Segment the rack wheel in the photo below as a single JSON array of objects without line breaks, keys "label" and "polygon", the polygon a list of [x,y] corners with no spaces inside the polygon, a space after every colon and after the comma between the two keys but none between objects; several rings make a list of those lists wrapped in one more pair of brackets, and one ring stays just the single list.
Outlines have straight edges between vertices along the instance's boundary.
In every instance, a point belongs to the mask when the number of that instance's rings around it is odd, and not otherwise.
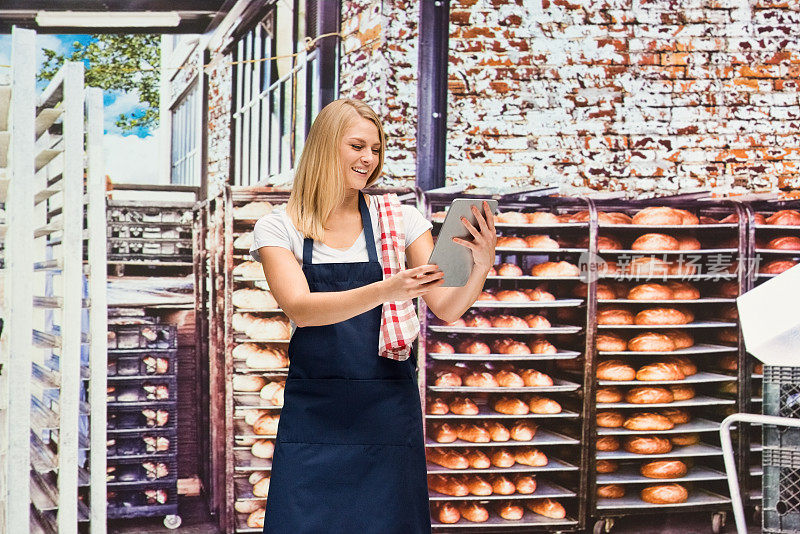
[{"label": "rack wheel", "polygon": [[163,523],[166,528],[174,530],[180,527],[182,520],[179,515],[167,515],[164,519]]},{"label": "rack wheel", "polygon": [[726,516],[724,512],[717,512],[712,515],[712,532],[715,534],[720,534],[725,524],[725,520]]},{"label": "rack wheel", "polygon": [[614,524],[614,518],[606,518],[597,521],[594,525],[593,530],[593,534],[598,534],[609,533],[612,531]]}]

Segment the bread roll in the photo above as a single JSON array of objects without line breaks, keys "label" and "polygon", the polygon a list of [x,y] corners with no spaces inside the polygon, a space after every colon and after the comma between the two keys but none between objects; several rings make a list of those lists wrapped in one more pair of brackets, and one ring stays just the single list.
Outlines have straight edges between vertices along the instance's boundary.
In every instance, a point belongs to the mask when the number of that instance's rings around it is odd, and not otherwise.
[{"label": "bread roll", "polygon": [[624,497],[625,493],[625,489],[624,486],[617,484],[609,484],[605,485],[601,485],[597,487],[597,496],[600,498],[608,498],[615,499]]},{"label": "bread roll", "polygon": [[495,377],[500,387],[509,387],[518,388],[523,387],[526,385],[521,376],[516,373],[509,371],[502,370],[496,373]]},{"label": "bread roll", "polygon": [[538,211],[539,212],[526,213],[527,219],[528,224],[548,225],[555,224],[559,224],[560,220],[556,214],[550,212]]},{"label": "bread roll", "polygon": [[669,453],[672,449],[672,446],[668,439],[652,436],[646,437],[639,436],[635,437],[629,437],[625,439],[623,447],[626,451],[637,454],[644,454],[648,455]]},{"label": "bread roll", "polygon": [[530,387],[535,387],[552,386],[554,383],[551,377],[543,373],[533,369],[523,369],[520,374],[525,386]]},{"label": "bread roll", "polygon": [[720,222],[719,220],[709,216],[704,216],[702,215],[698,217],[699,224],[719,224]]},{"label": "bread roll", "polygon": [[675,212],[679,213],[682,219],[682,225],[695,225],[699,224],[699,218],[694,214],[684,209],[672,208]]},{"label": "bread roll", "polygon": [[717,362],[720,369],[728,371],[734,371],[738,370],[738,357],[734,355],[724,355]]},{"label": "bread roll", "polygon": [[666,335],[653,332],[646,332],[629,340],[628,345],[628,350],[636,352],[667,352],[675,350],[675,344],[673,340]]},{"label": "bread roll", "polygon": [[651,257],[635,257],[627,266],[626,272],[633,276],[663,276],[669,274],[670,264],[657,258]]},{"label": "bread roll", "polygon": [[696,444],[700,442],[700,438],[699,434],[695,433],[691,433],[689,434],[674,434],[670,436],[670,442],[675,446],[687,446]]},{"label": "bread roll", "polygon": [[598,388],[596,395],[596,403],[612,403],[621,402],[623,399],[623,394],[621,389],[617,387],[602,387]]},{"label": "bread roll", "polygon": [[468,475],[463,479],[469,490],[471,495],[480,496],[487,496],[492,494],[493,490],[492,485],[480,475]]},{"label": "bread roll", "polygon": [[259,508],[248,515],[246,522],[248,527],[251,528],[264,529],[265,512],[265,508]]},{"label": "bread roll", "polygon": [[532,494],[536,491],[537,483],[535,477],[529,475],[521,474],[517,474],[513,479],[515,486],[516,492],[520,494]]},{"label": "bread roll", "polygon": [[469,398],[463,397],[454,397],[449,406],[450,411],[454,414],[459,415],[479,415],[479,407]]},{"label": "bread roll", "polygon": [[234,331],[244,333],[247,327],[258,317],[250,313],[233,313],[231,321],[231,326]]},{"label": "bread roll", "polygon": [[548,464],[548,459],[544,453],[533,447],[517,447],[514,451],[513,456],[516,463],[532,467],[541,467]]},{"label": "bread roll", "polygon": [[269,459],[273,457],[274,451],[274,445],[273,441],[269,440],[263,440],[263,439],[255,442],[251,447],[251,452],[254,457],[265,459]]},{"label": "bread roll", "polygon": [[615,410],[602,410],[596,412],[596,423],[598,427],[609,428],[617,428],[622,426],[625,419],[622,412]]},{"label": "bread roll", "polygon": [[455,429],[458,439],[473,443],[488,443],[492,441],[491,435],[487,429],[482,426],[464,423],[457,425]]},{"label": "bread roll", "polygon": [[652,404],[669,403],[673,402],[674,397],[671,391],[667,389],[658,387],[637,387],[629,390],[626,395],[626,402],[634,404]]},{"label": "bread roll", "polygon": [[239,392],[259,392],[263,388],[267,381],[264,377],[253,375],[243,375],[235,374],[232,381],[233,390]]},{"label": "bread roll", "polygon": [[800,237],[794,236],[781,236],[783,237],[778,237],[771,240],[767,243],[766,248],[776,250],[800,250]]},{"label": "bread roll", "polygon": [[634,324],[634,318],[633,313],[629,310],[621,308],[604,306],[599,308],[597,312],[597,325],[629,325]]},{"label": "bread roll", "polygon": [[[611,285],[603,282],[598,282],[596,288],[597,300],[612,300],[618,298],[618,296]],[[580,287],[585,284],[581,284],[576,286],[572,294],[579,297],[585,297],[586,295],[585,287]]]},{"label": "bread roll", "polygon": [[461,515],[456,506],[449,502],[442,503],[437,503],[436,508],[437,518],[440,523],[447,524],[452,524],[456,523],[461,519]]},{"label": "bread roll", "polygon": [[541,315],[533,314],[529,314],[523,317],[527,327],[535,329],[546,329],[551,327],[550,321],[545,317]]},{"label": "bread roll", "polygon": [[492,326],[492,320],[480,314],[474,314],[465,318],[464,322],[466,327],[475,328],[488,328]]},{"label": "bread roll", "polygon": [[265,278],[262,266],[259,262],[251,261],[246,261],[234,267],[232,274],[236,277],[250,278],[255,279],[263,279]]},{"label": "bread roll", "polygon": [[492,351],[497,354],[520,355],[531,353],[530,348],[522,342],[511,339],[511,338],[506,337],[504,338],[499,338],[493,341],[492,346]]},{"label": "bread roll", "polygon": [[494,401],[493,408],[496,412],[508,415],[526,415],[530,412],[528,405],[523,401],[517,398],[501,397]]},{"label": "bread roll", "polygon": [[458,509],[464,519],[473,522],[484,522],[488,520],[489,514],[486,508],[477,502],[473,501],[464,501],[459,504]]},{"label": "bread roll", "polygon": [[466,457],[456,450],[439,448],[430,448],[426,450],[426,456],[428,461],[449,469],[465,469],[469,468],[469,463]]},{"label": "bread roll", "polygon": [[507,478],[503,475],[493,475],[489,480],[491,487],[493,493],[499,495],[510,495],[516,492],[516,488],[513,482]]},{"label": "bread roll", "polygon": [[691,334],[684,330],[671,329],[669,330],[662,330],[661,333],[669,337],[674,342],[676,350],[688,348],[694,346],[695,340]]},{"label": "bread roll", "polygon": [[475,449],[465,451],[466,458],[469,463],[469,467],[473,469],[487,469],[491,467],[491,463],[490,459],[486,454],[479,450]]},{"label": "bread roll", "polygon": [[434,382],[434,386],[439,387],[458,387],[462,385],[462,381],[461,377],[457,374],[452,372],[441,372],[437,374]]},{"label": "bread roll", "polygon": [[496,442],[505,442],[510,440],[510,434],[509,429],[502,424],[496,421],[483,421],[481,424],[489,433],[491,441]]},{"label": "bread roll", "polygon": [[447,403],[441,398],[432,398],[428,397],[426,401],[426,413],[430,415],[443,415],[449,413],[449,407]]},{"label": "bread roll", "polygon": [[258,340],[288,340],[291,336],[291,327],[289,321],[283,317],[266,317],[264,318],[258,318],[252,321],[245,331],[247,337]]},{"label": "bread roll", "polygon": [[428,480],[428,485],[431,490],[446,495],[457,497],[463,497],[469,495],[469,490],[466,484],[459,478],[450,476],[440,475],[429,475]]},{"label": "bread roll", "polygon": [[531,301],[537,301],[541,302],[548,301],[555,301],[556,299],[554,295],[546,290],[541,286],[536,288],[529,288],[523,289],[523,291],[529,299]]},{"label": "bread roll", "polygon": [[496,300],[500,301],[515,302],[526,302],[530,300],[524,292],[515,290],[502,290],[496,292],[495,295]]},{"label": "bread roll", "polygon": [[426,352],[430,354],[454,354],[455,352],[453,346],[448,343],[440,341],[428,341],[426,348]]},{"label": "bread roll", "polygon": [[252,490],[253,495],[257,497],[266,497],[268,496],[270,481],[270,477],[266,476],[253,485]]},{"label": "bread roll", "polygon": [[287,368],[289,365],[289,360],[285,349],[276,349],[268,347],[263,347],[253,343],[244,343],[235,347],[232,354],[235,359],[244,358],[246,367],[253,369],[274,369]]},{"label": "bread roll", "polygon": [[577,266],[565,261],[560,261],[558,262],[547,262],[535,265],[531,268],[531,276],[573,277],[580,276],[580,270]]},{"label": "bread roll", "polygon": [[687,472],[687,466],[682,461],[676,460],[658,460],[643,464],[640,469],[640,473],[645,477],[659,479],[670,479],[679,478],[685,476]]},{"label": "bread roll", "polygon": [[684,356],[674,355],[676,356],[672,356],[664,357],[662,361],[669,364],[673,364],[677,365],[681,372],[687,377],[696,374],[698,370],[696,365],[688,358]]},{"label": "bread roll", "polygon": [[645,284],[641,284],[634,287],[628,292],[627,298],[633,300],[666,300],[673,299],[673,291],[668,286],[661,284],[656,284],[649,283]]},{"label": "bread roll", "polygon": [[528,220],[525,213],[513,211],[498,213],[495,216],[495,221],[499,223],[512,224],[514,225],[527,224]]},{"label": "bread roll", "polygon": [[501,448],[497,450],[492,452],[491,458],[491,462],[495,467],[504,468],[512,467],[516,461],[515,454],[509,450],[504,448]]},{"label": "bread roll", "polygon": [[597,451],[615,451],[619,449],[620,445],[619,441],[616,437],[612,436],[602,436],[597,439],[595,443],[595,447]]},{"label": "bread roll", "polygon": [[433,426],[431,435],[436,443],[450,443],[455,442],[458,437],[457,430],[447,423],[443,423]]},{"label": "bread roll", "polygon": [[529,441],[533,439],[538,429],[538,425],[529,421],[519,421],[510,430],[510,436],[513,441]]},{"label": "bread roll", "polygon": [[675,385],[670,385],[669,388],[673,395],[675,401],[680,401],[692,399],[696,396],[696,392],[693,386]]},{"label": "bread roll", "polygon": [[646,413],[634,413],[625,420],[622,426],[628,430],[641,431],[660,431],[673,429],[675,425],[669,418],[661,414],[645,412]]},{"label": "bread roll", "polygon": [[672,308],[660,307],[658,308],[651,308],[640,311],[635,317],[634,322],[638,325],[682,325],[690,322],[686,314],[679,310]]},{"label": "bread roll", "polygon": [[646,502],[656,504],[673,504],[685,502],[688,498],[688,492],[685,487],[678,484],[665,484],[661,485],[648,486],[641,490],[641,499]]},{"label": "bread roll", "polygon": [[557,402],[551,399],[534,395],[532,395],[528,402],[530,412],[536,414],[552,414],[561,413],[562,409],[561,405]]},{"label": "bread roll", "polygon": [[492,374],[488,372],[479,372],[475,371],[467,375],[464,379],[464,385],[468,387],[478,387],[482,388],[499,387],[498,382]]},{"label": "bread roll", "polygon": [[[488,291],[482,291],[479,296],[478,295],[477,301],[496,301],[497,299],[494,294]],[[489,275],[492,275],[491,271]],[[496,271],[495,274],[496,276]]]},{"label": "bread roll", "polygon": [[528,248],[542,250],[552,250],[559,249],[560,247],[558,242],[546,235],[529,235],[524,238]]},{"label": "bread roll", "polygon": [[606,474],[615,472],[620,468],[617,462],[613,460],[608,460],[600,459],[596,461],[596,472],[599,474]]},{"label": "bread roll", "polygon": [[677,425],[689,422],[691,419],[691,415],[687,410],[679,408],[665,408],[659,411],[663,416],[667,417],[670,421]]},{"label": "bread roll", "polygon": [[531,511],[537,514],[553,519],[562,519],[566,517],[566,512],[563,506],[558,502],[551,499],[542,499],[538,500],[528,501],[526,504]]},{"label": "bread roll", "polygon": [[632,367],[620,360],[612,360],[601,361],[597,366],[597,370],[596,374],[598,379],[603,380],[628,381],[636,379],[636,373]]},{"label": "bread roll", "polygon": [[608,212],[606,214],[613,223],[614,224],[632,224],[632,218],[626,214],[621,212]]},{"label": "bread roll", "polygon": [[604,236],[602,235],[597,237],[597,246],[599,251],[603,251],[618,250],[622,249],[622,245],[620,241],[616,238],[612,236]]},{"label": "bread roll", "polygon": [[608,332],[610,333],[598,333],[595,339],[596,343],[596,347],[598,351],[613,352],[627,351],[627,341],[617,334]]},{"label": "bread roll", "polygon": [[798,264],[798,261],[788,260],[774,260],[762,265],[759,269],[759,273],[768,274],[778,274],[782,273]]},{"label": "bread roll", "polygon": [[501,236],[497,238],[496,248],[527,248],[527,244],[524,239],[519,237],[513,236]]},{"label": "bread roll", "polygon": [[568,215],[568,222],[580,222],[584,223],[589,221],[591,217],[590,211],[586,210],[582,210]]},{"label": "bread roll", "polygon": [[471,354],[482,354],[486,355],[491,354],[491,350],[489,346],[485,343],[480,341],[467,339],[458,344],[458,353]]},{"label": "bread roll", "polygon": [[532,354],[557,354],[558,350],[552,343],[545,339],[534,339],[528,343]]},{"label": "bread roll", "polygon": [[682,372],[677,364],[672,364],[664,362],[656,362],[644,366],[639,369],[636,374],[636,379],[642,381],[684,380],[687,376]]},{"label": "bread roll", "polygon": [[234,508],[237,513],[251,514],[256,511],[263,508],[266,502],[262,500],[237,500],[234,504]]},{"label": "bread roll", "polygon": [[781,210],[776,212],[772,215],[766,218],[766,223],[770,225],[789,225],[793,226],[800,225],[800,212],[793,210]]},{"label": "bread roll", "polygon": [[701,250],[702,246],[699,240],[692,236],[678,236],[678,250]]},{"label": "bread roll", "polygon": [[689,283],[678,281],[669,281],[666,285],[672,292],[672,299],[679,300],[695,300],[700,298],[700,293],[698,289]]},{"label": "bread roll", "polygon": [[679,246],[679,241],[674,237],[665,234],[657,233],[650,233],[639,236],[632,244],[630,249],[634,250],[657,251],[666,250],[677,250]]},{"label": "bread roll", "polygon": [[278,308],[278,304],[270,291],[263,291],[258,289],[246,288],[235,290],[232,294],[232,302],[234,306],[238,308],[257,309],[274,309]]},{"label": "bread roll", "polygon": [[668,207],[648,207],[636,213],[632,219],[633,224],[640,225],[652,225],[656,226],[667,225],[683,225],[683,216],[680,212]]}]

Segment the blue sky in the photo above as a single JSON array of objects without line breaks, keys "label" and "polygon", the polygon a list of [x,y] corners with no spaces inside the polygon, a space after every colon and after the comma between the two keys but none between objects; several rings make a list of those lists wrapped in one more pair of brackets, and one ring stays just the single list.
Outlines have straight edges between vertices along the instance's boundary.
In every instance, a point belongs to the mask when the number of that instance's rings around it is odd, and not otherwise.
[{"label": "blue sky", "polygon": [[[132,133],[122,132],[114,123],[120,114],[128,114],[144,111],[144,106],[139,102],[138,93],[125,93],[117,91],[104,91],[105,112],[104,117],[105,134],[104,138],[106,167],[109,174],[114,182],[139,183],[156,183],[158,179],[158,131],[141,128]],[[63,55],[71,50],[74,42],[88,43],[92,37],[88,35],[59,35],[37,34],[38,60],[39,69],[44,61],[43,48],[51,49]],[[11,34],[0,34],[0,65],[11,65]],[[40,92],[47,85],[47,81],[37,82],[37,88]],[[0,67],[0,80],[4,72],[10,70]]]}]

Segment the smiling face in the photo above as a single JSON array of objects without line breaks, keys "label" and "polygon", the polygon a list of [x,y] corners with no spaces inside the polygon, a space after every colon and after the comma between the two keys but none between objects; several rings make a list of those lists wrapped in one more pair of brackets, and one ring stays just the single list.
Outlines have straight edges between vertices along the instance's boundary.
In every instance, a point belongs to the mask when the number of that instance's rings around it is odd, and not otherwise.
[{"label": "smiling face", "polygon": [[379,164],[382,148],[378,130],[375,124],[369,120],[357,116],[345,131],[340,143],[339,154],[346,188],[359,190],[363,189]]}]

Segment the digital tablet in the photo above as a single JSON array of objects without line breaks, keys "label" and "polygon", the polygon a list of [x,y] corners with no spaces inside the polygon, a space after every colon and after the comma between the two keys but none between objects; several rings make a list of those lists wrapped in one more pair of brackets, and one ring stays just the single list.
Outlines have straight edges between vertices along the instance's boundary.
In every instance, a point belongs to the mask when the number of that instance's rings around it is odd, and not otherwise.
[{"label": "digital tablet", "polygon": [[497,201],[489,199],[459,199],[454,200],[447,212],[446,217],[439,233],[437,241],[428,263],[438,265],[444,276],[444,287],[460,287],[465,285],[471,272],[473,264],[472,253],[470,249],[453,241],[453,236],[472,241],[472,236],[462,222],[460,218],[465,217],[477,230],[479,227],[471,206],[477,206],[481,214],[485,216],[483,202],[487,202],[492,213],[497,214]]}]

